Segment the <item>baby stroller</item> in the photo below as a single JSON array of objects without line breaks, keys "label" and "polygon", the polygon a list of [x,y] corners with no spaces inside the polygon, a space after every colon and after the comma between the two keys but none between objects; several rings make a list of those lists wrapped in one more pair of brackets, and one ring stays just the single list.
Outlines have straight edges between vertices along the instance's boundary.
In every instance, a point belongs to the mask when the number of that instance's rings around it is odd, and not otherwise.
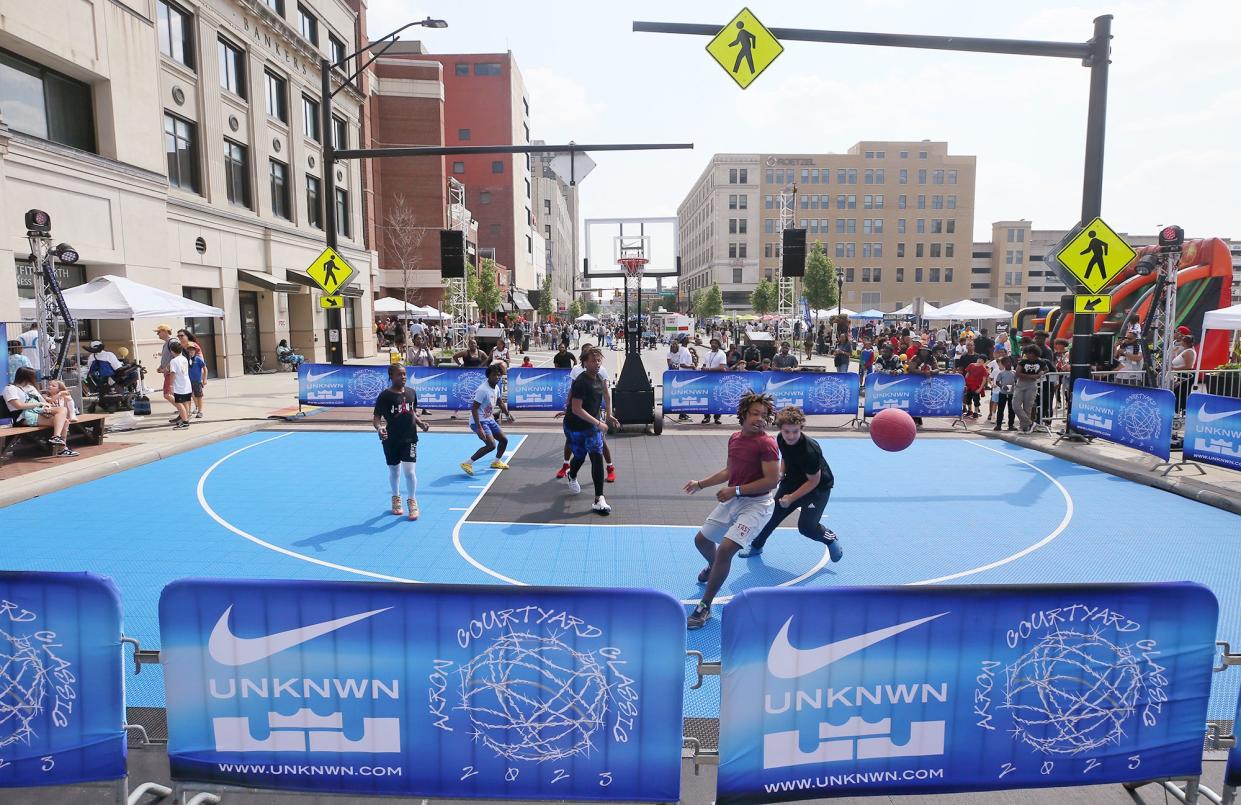
[{"label": "baby stroller", "polygon": [[141,365],[121,360],[122,365],[118,370],[107,360],[99,360],[97,356],[104,348],[103,342],[93,341],[85,350],[93,355],[83,381],[84,403],[87,411],[93,413],[102,408],[105,412],[112,413],[119,410],[133,410],[135,399],[142,396],[141,383],[146,371]]}]

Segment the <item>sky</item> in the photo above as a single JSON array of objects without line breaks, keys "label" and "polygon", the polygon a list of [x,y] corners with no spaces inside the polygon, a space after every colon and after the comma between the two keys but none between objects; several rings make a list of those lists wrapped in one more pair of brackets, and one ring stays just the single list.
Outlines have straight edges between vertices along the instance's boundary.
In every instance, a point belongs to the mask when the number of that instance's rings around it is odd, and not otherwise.
[{"label": "sky", "polygon": [[[1075,60],[795,42],[743,92],[705,52],[708,37],[631,32],[633,20],[725,25],[742,5],[713,2],[494,2],[487,0],[434,4],[409,0],[370,0],[368,25],[373,38],[426,15],[448,20],[448,29],[409,31],[433,53],[513,52],[530,96],[531,137],[553,143],[690,142],[694,150],[592,154],[599,166],[581,185],[581,218],[672,216],[714,153],[842,153],[859,140],[947,140],[950,153],[977,156],[975,240],[988,238],[992,221],[1027,219],[1037,228],[1062,229],[1074,225],[1080,213],[1089,70]],[[1189,236],[1241,237],[1241,54],[1235,37],[1241,28],[1241,1],[1116,0],[1096,5],[1031,1],[1019,4],[878,0],[859,3],[749,0],[749,8],[765,26],[1086,42],[1097,15],[1114,14],[1102,215],[1117,231],[1154,235],[1162,224],[1181,224]]]}]

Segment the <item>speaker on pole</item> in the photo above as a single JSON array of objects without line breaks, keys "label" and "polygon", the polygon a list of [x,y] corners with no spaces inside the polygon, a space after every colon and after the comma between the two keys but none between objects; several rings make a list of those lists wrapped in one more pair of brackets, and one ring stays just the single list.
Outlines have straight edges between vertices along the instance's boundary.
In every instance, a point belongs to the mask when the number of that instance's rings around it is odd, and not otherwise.
[{"label": "speaker on pole", "polygon": [[804,277],[806,257],[806,229],[784,229],[782,233],[782,274],[786,277]]},{"label": "speaker on pole", "polygon": [[466,258],[464,232],[460,230],[440,230],[441,279],[465,278]]}]

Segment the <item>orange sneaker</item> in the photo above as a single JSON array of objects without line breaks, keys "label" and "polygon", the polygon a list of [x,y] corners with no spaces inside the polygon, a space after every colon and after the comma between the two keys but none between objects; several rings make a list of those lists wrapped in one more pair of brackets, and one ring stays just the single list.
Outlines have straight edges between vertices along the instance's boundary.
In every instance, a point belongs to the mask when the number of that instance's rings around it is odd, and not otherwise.
[{"label": "orange sneaker", "polygon": [[391,514],[399,516],[404,514],[401,503],[401,498],[398,494],[391,497]]},{"label": "orange sneaker", "polygon": [[608,465],[606,469],[607,469],[605,481],[609,483],[615,483],[616,479],[616,473],[614,465]]},{"label": "orange sneaker", "polygon": [[408,520],[413,521],[417,520],[419,518],[420,512],[416,499],[407,499],[408,513]]}]

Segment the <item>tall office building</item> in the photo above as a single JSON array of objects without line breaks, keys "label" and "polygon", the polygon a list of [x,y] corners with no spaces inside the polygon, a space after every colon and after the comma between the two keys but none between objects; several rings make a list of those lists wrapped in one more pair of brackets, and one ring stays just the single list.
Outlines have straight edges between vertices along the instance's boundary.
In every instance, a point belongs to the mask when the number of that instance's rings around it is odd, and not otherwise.
[{"label": "tall office building", "polygon": [[[321,131],[319,58],[339,59],[359,48],[355,32],[365,29],[364,5],[320,0],[85,0],[74,3],[0,3],[0,227],[8,235],[0,241],[0,321],[18,320],[18,296],[32,296],[22,214],[29,207],[50,212],[55,239],[70,242],[81,253],[81,263],[63,268],[62,281],[68,287],[114,273],[224,309],[225,319],[191,319],[213,375],[237,375],[260,360],[272,368],[276,343],[283,338],[309,359],[325,360],[329,335],[324,314],[304,270],[324,247],[324,204],[336,204],[341,253],[359,271],[343,312],[345,355],[373,354],[369,292],[373,259],[364,242],[360,173],[355,162],[336,165],[337,195],[323,198],[321,145],[329,135],[340,148],[357,147],[364,96],[363,84],[346,84],[336,96],[331,131]],[[155,351],[154,320],[139,320],[133,346],[130,321],[84,321],[82,339],[101,338],[114,348],[127,344],[144,361]]]},{"label": "tall office building", "polygon": [[806,228],[808,250],[818,241],[844,274],[844,307],[894,311],[920,296],[933,304],[946,304],[969,296],[976,157],[949,154],[947,142],[917,141],[861,141],[842,154],[716,154],[678,209],[682,250],[681,303],[697,289],[719,284],[727,312],[749,311],[750,295],[758,281],[778,275],[782,213],[788,226]]},{"label": "tall office building", "polygon": [[544,252],[544,263],[539,274],[552,278],[553,309],[565,310],[572,301],[575,282],[575,269],[573,257],[573,237],[577,226],[576,209],[577,186],[570,187],[567,181],[555,173],[551,167],[554,154],[533,154],[534,212],[536,224],[542,237]]}]

